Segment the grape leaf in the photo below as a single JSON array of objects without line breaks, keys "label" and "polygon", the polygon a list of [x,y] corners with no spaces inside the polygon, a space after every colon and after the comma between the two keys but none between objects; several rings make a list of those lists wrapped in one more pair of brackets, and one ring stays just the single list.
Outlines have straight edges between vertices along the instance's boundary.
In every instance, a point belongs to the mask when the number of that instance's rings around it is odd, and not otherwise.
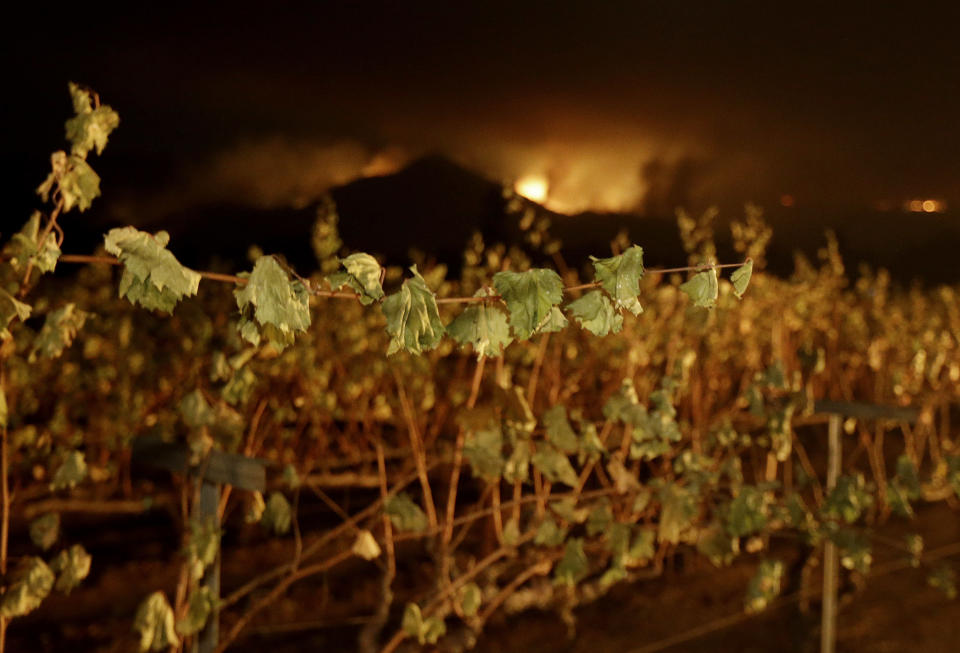
[{"label": "grape leaf", "polygon": [[425,351],[433,349],[440,343],[446,330],[440,319],[436,298],[414,265],[410,269],[414,276],[404,282],[400,290],[386,298],[381,306],[387,321],[387,332],[392,337],[386,354],[391,355],[403,349],[418,355]]},{"label": "grape leaf", "polygon": [[958,595],[955,570],[947,563],[940,563],[928,576],[927,581],[928,585],[943,592],[946,597],[951,600],[955,599]]},{"label": "grape leaf", "polygon": [[61,252],[53,233],[49,233],[40,248],[40,230],[41,214],[38,210],[34,212],[19,232],[15,233],[4,247],[3,254],[17,271],[24,271],[31,259],[36,270],[45,273],[54,271],[56,264]]},{"label": "grape leaf", "polygon": [[502,432],[498,424],[470,432],[466,435],[463,452],[464,458],[468,461],[475,476],[492,481],[500,477],[503,472],[505,463],[502,451],[503,443]]},{"label": "grape leaf", "polygon": [[732,537],[741,537],[752,534],[763,529],[767,525],[769,512],[769,501],[765,493],[756,487],[750,486],[743,486],[738,494],[730,503],[725,518],[725,530]]},{"label": "grape leaf", "polygon": [[563,584],[573,587],[587,576],[589,570],[588,561],[583,546],[584,542],[583,538],[570,538],[566,544],[563,557],[558,563],[554,571],[554,583]]},{"label": "grape leaf", "polygon": [[85,159],[90,149],[95,149],[97,154],[101,154],[107,143],[109,135],[119,124],[119,116],[109,105],[102,105],[94,108],[92,99],[89,93],[70,81],[69,89],[73,102],[75,116],[67,121],[65,125],[66,137],[72,144],[72,154]]},{"label": "grape leaf", "polygon": [[743,265],[739,267],[732,273],[730,278],[734,288],[734,293],[738,298],[742,298],[750,282],[753,268],[753,259],[748,259]]},{"label": "grape leaf", "polygon": [[537,448],[531,459],[532,464],[551,482],[561,482],[571,487],[576,487],[578,483],[578,477],[567,456],[549,444],[541,443]]},{"label": "grape leaf", "polygon": [[[308,294],[307,290],[299,280],[291,281],[288,274],[273,256],[260,256],[256,262],[252,273],[244,273],[239,276],[249,279],[245,286],[233,290],[241,316],[239,328],[243,338],[255,345],[259,344],[261,336],[265,336],[278,351],[294,343],[295,334],[305,332],[311,324]],[[254,321],[260,326],[260,332],[255,331]]]},{"label": "grape leaf", "polygon": [[72,489],[86,478],[88,471],[83,452],[77,451],[72,451],[67,454],[65,459],[56,470],[50,485],[51,490],[58,490],[67,488]]},{"label": "grape leaf", "polygon": [[207,401],[200,389],[195,389],[190,393],[183,397],[178,404],[178,410],[184,422],[190,428],[195,429],[213,424],[215,420],[215,415],[213,410]]},{"label": "grape leaf", "polygon": [[552,518],[548,517],[539,525],[534,538],[534,544],[549,547],[558,546],[563,542],[567,535],[567,529],[560,527]]},{"label": "grape leaf", "polygon": [[408,636],[416,638],[420,645],[435,644],[446,632],[445,622],[436,616],[423,619],[422,612],[417,604],[411,602],[406,605],[401,624],[402,629]]},{"label": "grape leaf", "polygon": [[210,616],[216,609],[218,601],[210,587],[201,586],[194,589],[188,600],[187,612],[182,618],[177,620],[175,626],[176,632],[183,636],[189,636],[198,633],[206,624]]},{"label": "grape leaf", "polygon": [[74,303],[69,303],[47,315],[43,326],[35,338],[29,357],[29,361],[33,362],[38,354],[47,358],[57,358],[62,354],[63,350],[71,345],[78,331],[82,328],[90,314],[77,308]]},{"label": "grape leaf", "polygon": [[658,497],[662,507],[659,524],[658,535],[660,540],[675,544],[679,542],[682,532],[690,527],[699,510],[697,496],[689,490],[673,482],[660,489]]},{"label": "grape leaf", "polygon": [[179,644],[179,640],[175,631],[175,624],[174,613],[163,592],[157,590],[143,601],[136,612],[133,629],[140,633],[140,649],[141,653],[149,651],[157,652],[164,651]]},{"label": "grape leaf", "polygon": [[281,535],[289,531],[292,521],[292,510],[290,505],[285,496],[281,492],[275,491],[270,494],[260,520],[262,526],[276,534]]},{"label": "grape leaf", "polygon": [[471,617],[476,615],[482,602],[482,593],[479,586],[475,583],[471,582],[462,587],[459,593],[460,603],[461,610],[466,617]]},{"label": "grape leaf", "polygon": [[58,513],[47,513],[37,518],[30,523],[29,530],[30,537],[33,543],[44,551],[53,546],[59,536],[60,522],[60,517]]},{"label": "grape leaf", "polygon": [[[500,356],[502,352],[513,340],[508,323],[506,315],[499,309],[489,305],[485,301],[468,307],[447,326],[447,332],[461,347],[471,343],[478,358]],[[490,296],[492,292],[486,289],[479,289],[473,297],[479,297]]]},{"label": "grape leaf", "polygon": [[839,478],[835,487],[828,495],[823,508],[824,515],[830,518],[838,518],[848,523],[853,523],[859,518],[863,511],[870,507],[873,503],[873,495],[867,490],[865,480],[861,473],[854,475],[844,475]]},{"label": "grape leaf", "polygon": [[613,333],[617,333],[621,330],[623,322],[623,316],[615,310],[613,304],[608,297],[597,289],[586,294],[582,297],[570,303],[567,308],[581,327],[598,336],[603,336]]},{"label": "grape leaf", "polygon": [[547,440],[560,450],[567,454],[576,452],[579,447],[579,440],[568,420],[565,406],[559,405],[552,407],[545,412],[542,418],[546,432]]},{"label": "grape leaf", "polygon": [[381,554],[381,548],[370,531],[365,529],[360,531],[352,547],[352,552],[356,555],[366,560],[372,560],[378,558]]},{"label": "grape leaf", "polygon": [[58,574],[55,586],[57,590],[67,594],[81,583],[88,575],[90,571],[92,559],[89,553],[80,544],[76,544],[67,549],[62,551],[53,561],[51,565],[52,570]]},{"label": "grape leaf", "polygon": [[215,562],[220,548],[221,531],[216,525],[212,517],[203,518],[195,518],[190,521],[190,532],[186,547],[188,559],[197,563],[197,578],[201,577],[203,572]]},{"label": "grape leaf", "polygon": [[385,507],[385,511],[393,524],[399,531],[421,533],[426,530],[428,523],[425,513],[406,493],[401,492],[387,500]]},{"label": "grape leaf", "polygon": [[586,531],[588,536],[594,536],[604,532],[613,524],[613,515],[609,500],[605,498],[598,502],[589,515],[586,524]]},{"label": "grape leaf", "polygon": [[374,257],[365,253],[354,253],[339,261],[346,270],[329,276],[327,280],[333,290],[338,290],[344,286],[348,286],[357,293],[359,301],[364,305],[368,305],[383,298],[384,294],[381,284],[381,267]]},{"label": "grape leaf", "polygon": [[185,296],[196,295],[201,278],[200,274],[182,265],[166,247],[169,241],[169,234],[163,230],[153,235],[128,226],[110,230],[105,238],[105,247],[108,252],[116,256],[124,266],[119,288],[121,297],[125,297],[132,303],[138,303],[149,309],[154,309],[171,313],[177,302]]},{"label": "grape leaf", "polygon": [[95,198],[100,196],[100,178],[84,159],[75,155],[68,156],[64,151],[56,151],[51,156],[51,171],[46,179],[36,190],[44,202],[48,201],[56,184],[63,202],[63,212],[70,211],[75,205],[81,213],[89,208]]},{"label": "grape leaf", "polygon": [[557,272],[547,269],[532,269],[521,273],[506,271],[495,274],[493,280],[495,288],[508,306],[510,324],[517,339],[525,340],[537,333],[561,330],[566,324],[566,320],[556,307],[562,299],[563,283]]},{"label": "grape leaf", "polygon": [[13,573],[10,581],[0,603],[0,616],[8,618],[26,615],[36,609],[51,591],[55,579],[53,571],[38,557],[28,557],[23,559]]},{"label": "grape leaf", "polygon": [[643,251],[641,247],[633,245],[622,254],[613,257],[602,259],[591,257],[597,279],[613,299],[617,309],[625,308],[635,315],[639,315],[643,309],[638,299],[639,291],[639,279],[644,275],[643,258]]},{"label": "grape leaf", "polygon": [[771,602],[780,594],[782,581],[784,573],[784,564],[778,560],[764,560],[760,564],[754,576],[749,582],[745,604],[745,610],[749,613],[759,612],[767,608]]},{"label": "grape leaf", "polygon": [[0,331],[5,331],[9,326],[13,319],[17,318],[21,321],[25,321],[30,315],[32,310],[30,306],[16,299],[4,289],[0,288]]},{"label": "grape leaf", "polygon": [[707,308],[712,308],[715,304],[718,294],[718,284],[716,268],[712,268],[694,275],[690,280],[680,285],[680,290],[687,294],[696,306]]}]

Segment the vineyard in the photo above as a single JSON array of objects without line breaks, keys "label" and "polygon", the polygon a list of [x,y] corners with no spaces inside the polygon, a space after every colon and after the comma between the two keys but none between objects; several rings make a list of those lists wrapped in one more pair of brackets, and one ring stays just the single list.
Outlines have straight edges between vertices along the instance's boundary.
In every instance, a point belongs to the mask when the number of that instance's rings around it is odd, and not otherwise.
[{"label": "vineyard", "polygon": [[[579,614],[620,586],[637,588],[682,568],[723,570],[745,559],[752,571],[729,615],[753,615],[788,601],[820,605],[824,549],[836,552],[848,593],[869,582],[875,560],[917,571],[904,584],[955,600],[957,540],[927,547],[914,515],[931,504],[943,509],[948,531],[960,504],[960,447],[951,426],[951,407],[960,393],[960,291],[950,287],[901,289],[881,270],[848,276],[839,247],[829,235],[816,261],[797,256],[794,275],[782,280],[764,272],[770,228],[752,207],[731,229],[739,260],[720,262],[714,244],[713,213],[677,219],[689,266],[647,270],[643,250],[625,235],[582,267],[567,264],[547,222],[522,214],[523,244],[466,243],[459,278],[424,260],[408,269],[388,266],[339,239],[335,206],[321,206],[313,235],[316,270],[292,270],[280,252],[262,253],[251,241],[250,270],[194,271],[180,264],[168,235],[124,227],[107,232],[100,252],[70,251],[70,227],[100,194],[94,163],[120,118],[91,91],[71,84],[75,115],[65,124],[70,150],[52,154],[50,177],[37,188],[43,206],[4,244],[0,270],[0,424],[3,428],[0,651],[262,650],[264,633],[307,618],[326,623],[333,647],[367,653],[427,649],[461,652],[482,644],[487,630],[534,610],[557,614],[566,627],[553,635],[560,642],[577,631]],[[882,416],[843,414],[841,468],[828,479],[827,411],[840,404],[883,406]],[[156,452],[177,453],[178,465],[166,464]],[[228,483],[213,472],[228,474],[253,476]]]}]

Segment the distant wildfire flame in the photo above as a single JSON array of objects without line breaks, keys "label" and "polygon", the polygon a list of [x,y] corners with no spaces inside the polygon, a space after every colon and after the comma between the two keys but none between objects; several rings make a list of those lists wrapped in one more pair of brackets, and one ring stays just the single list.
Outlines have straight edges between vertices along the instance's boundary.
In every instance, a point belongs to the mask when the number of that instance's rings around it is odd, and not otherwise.
[{"label": "distant wildfire flame", "polygon": [[526,175],[517,180],[514,186],[514,190],[520,195],[528,199],[542,204],[545,203],[549,195],[549,185],[548,180],[544,176],[537,174]]}]

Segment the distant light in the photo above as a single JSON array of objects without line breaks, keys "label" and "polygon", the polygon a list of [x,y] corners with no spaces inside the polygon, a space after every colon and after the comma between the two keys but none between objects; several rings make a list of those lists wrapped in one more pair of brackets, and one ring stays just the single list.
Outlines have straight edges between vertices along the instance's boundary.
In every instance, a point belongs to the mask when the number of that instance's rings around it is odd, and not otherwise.
[{"label": "distant light", "polygon": [[935,199],[913,199],[906,203],[905,207],[909,212],[939,213],[946,211],[946,204],[944,201]]},{"label": "distant light", "polygon": [[543,176],[538,174],[531,174],[520,178],[515,183],[514,190],[520,195],[535,202],[542,203],[548,198],[549,186],[547,179]]},{"label": "distant light", "polygon": [[781,206],[789,208],[794,206],[795,200],[793,196],[789,194],[783,194],[780,198],[780,202]]}]

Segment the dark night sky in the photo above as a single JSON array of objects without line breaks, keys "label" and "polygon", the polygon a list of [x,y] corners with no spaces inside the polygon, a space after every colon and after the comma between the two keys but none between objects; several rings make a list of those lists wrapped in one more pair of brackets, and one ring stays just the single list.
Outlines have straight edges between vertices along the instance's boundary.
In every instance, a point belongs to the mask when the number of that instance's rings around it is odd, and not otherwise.
[{"label": "dark night sky", "polygon": [[96,210],[121,218],[225,201],[262,206],[304,205],[329,185],[393,167],[426,152],[440,152],[493,178],[507,180],[534,173],[549,177],[552,197],[570,208],[670,210],[669,202],[740,204],[746,199],[775,205],[783,194],[794,195],[798,207],[850,208],[931,196],[960,207],[960,39],[960,14],[865,5],[846,9],[806,2],[796,12],[781,3],[658,3],[677,7],[644,8],[644,3],[487,2],[474,11],[462,3],[397,2],[382,6],[360,3],[283,4],[283,8],[160,10],[146,2],[132,13],[72,16],[45,10],[11,25],[5,153],[18,206],[34,204],[28,190],[42,177],[45,153],[60,146],[62,122],[69,110],[66,82],[72,79],[92,86],[121,114],[121,126],[100,163],[106,197]]}]

